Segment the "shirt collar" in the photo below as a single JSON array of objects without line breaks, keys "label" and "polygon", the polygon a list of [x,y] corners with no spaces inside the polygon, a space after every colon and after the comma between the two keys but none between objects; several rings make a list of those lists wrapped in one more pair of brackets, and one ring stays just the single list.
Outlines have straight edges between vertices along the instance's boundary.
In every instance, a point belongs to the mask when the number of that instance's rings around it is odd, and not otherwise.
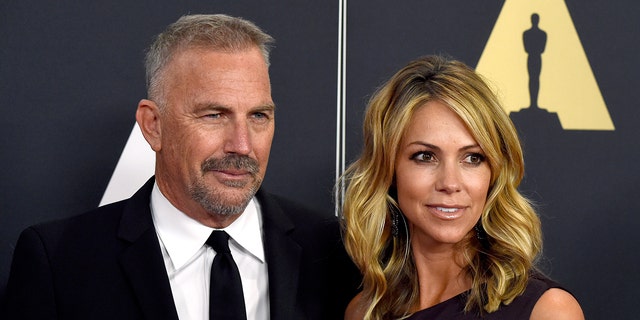
[{"label": "shirt collar", "polygon": [[[159,189],[156,182],[151,194],[150,205],[155,226],[158,235],[168,254],[175,269],[179,269],[193,257],[202,247],[214,229],[202,224],[183,213],[172,205]],[[242,214],[230,225],[223,229],[231,236],[230,246],[234,246],[239,250],[253,256],[264,264],[264,250],[262,240],[260,208],[254,197],[249,203]]]}]

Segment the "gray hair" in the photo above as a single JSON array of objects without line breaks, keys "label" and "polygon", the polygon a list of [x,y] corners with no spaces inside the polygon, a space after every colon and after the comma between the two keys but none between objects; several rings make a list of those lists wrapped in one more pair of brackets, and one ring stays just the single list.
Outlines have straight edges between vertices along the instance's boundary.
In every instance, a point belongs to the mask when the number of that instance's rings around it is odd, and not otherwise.
[{"label": "gray hair", "polygon": [[[260,49],[267,65],[269,65],[269,55],[274,39],[263,31],[251,21],[222,14],[213,14],[209,15],[200,14],[196,15],[186,15],[169,25],[166,30],[158,35],[147,51],[145,60],[146,76],[148,95],[150,99],[161,99],[162,70],[178,51],[190,48],[201,48],[232,52],[246,49],[255,46]],[[162,106],[163,101],[155,101]]]}]

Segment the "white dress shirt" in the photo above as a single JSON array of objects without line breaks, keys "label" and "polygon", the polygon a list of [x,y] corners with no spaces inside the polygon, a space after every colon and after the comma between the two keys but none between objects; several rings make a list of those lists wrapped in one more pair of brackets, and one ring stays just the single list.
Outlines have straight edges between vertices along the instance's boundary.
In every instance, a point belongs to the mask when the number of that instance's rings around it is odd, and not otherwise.
[{"label": "white dress shirt", "polygon": [[[211,265],[216,253],[204,243],[214,229],[201,224],[180,211],[170,203],[155,184],[151,196],[150,206],[156,231],[159,238],[175,304],[179,318],[183,320],[209,320],[209,293]],[[269,320],[268,276],[262,239],[262,224],[259,205],[254,197],[250,202],[243,214],[227,228],[222,229],[230,235],[229,248],[240,272],[248,320]]]}]

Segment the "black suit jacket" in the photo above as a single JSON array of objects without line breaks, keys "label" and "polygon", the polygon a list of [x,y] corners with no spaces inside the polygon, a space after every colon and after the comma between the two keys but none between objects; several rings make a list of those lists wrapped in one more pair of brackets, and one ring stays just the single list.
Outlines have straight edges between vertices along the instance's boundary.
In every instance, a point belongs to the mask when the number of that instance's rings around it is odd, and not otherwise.
[{"label": "black suit jacket", "polygon": [[[153,183],[153,178],[130,198],[69,219],[33,226],[22,232],[15,249],[6,295],[7,319],[178,319],[157,236],[153,225],[149,204]],[[318,214],[292,202],[269,194],[261,190],[256,195],[260,204],[263,218],[263,236],[269,279],[270,311],[272,320],[307,319],[342,319],[346,304],[355,293],[360,280],[358,272],[345,253],[341,240],[338,222],[330,215]]]}]

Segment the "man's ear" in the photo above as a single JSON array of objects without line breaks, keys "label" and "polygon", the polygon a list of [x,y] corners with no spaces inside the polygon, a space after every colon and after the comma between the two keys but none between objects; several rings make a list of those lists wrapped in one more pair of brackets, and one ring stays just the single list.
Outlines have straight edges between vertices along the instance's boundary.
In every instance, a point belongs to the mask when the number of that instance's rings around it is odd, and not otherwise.
[{"label": "man's ear", "polygon": [[143,99],[139,102],[136,114],[136,121],[145,139],[153,150],[157,152],[161,150],[161,127],[160,110],[154,101]]}]

